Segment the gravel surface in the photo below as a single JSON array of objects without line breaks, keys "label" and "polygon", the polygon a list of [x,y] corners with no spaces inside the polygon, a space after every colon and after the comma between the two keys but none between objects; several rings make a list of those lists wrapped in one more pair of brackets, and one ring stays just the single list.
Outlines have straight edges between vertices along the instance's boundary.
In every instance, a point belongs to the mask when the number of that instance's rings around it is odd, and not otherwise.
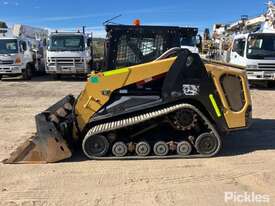
[{"label": "gravel surface", "polygon": [[[260,205],[250,203],[235,203],[231,201],[225,203],[224,197],[226,192],[235,192],[240,195],[246,192],[269,196],[270,202],[261,205],[273,205],[275,201],[275,89],[263,90],[254,89],[251,91],[253,100],[253,124],[250,129],[231,134],[224,139],[224,148],[218,157],[206,159],[162,160],[134,161],[88,161],[80,154],[76,155],[72,160],[56,164],[40,165],[4,165],[0,163],[0,206],[14,205],[51,206],[69,205],[74,206],[94,205],[98,206],[109,205],[151,205],[177,206],[190,205],[209,205],[214,206],[229,205]],[[12,151],[35,132],[34,115],[42,111],[68,94],[78,95],[85,83],[81,81],[64,80],[60,81],[52,81],[45,77],[39,77],[29,82],[8,80],[0,82],[0,160],[7,158]]]}]

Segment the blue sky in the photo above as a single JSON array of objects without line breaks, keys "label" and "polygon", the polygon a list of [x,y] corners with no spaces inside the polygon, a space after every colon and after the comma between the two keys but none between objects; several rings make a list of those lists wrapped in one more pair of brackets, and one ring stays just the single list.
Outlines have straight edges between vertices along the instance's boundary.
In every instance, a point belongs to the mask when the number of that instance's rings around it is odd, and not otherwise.
[{"label": "blue sky", "polygon": [[18,23],[40,27],[45,27],[55,29],[60,29],[73,30],[73,28],[78,28],[83,25],[88,26],[90,30],[94,30],[97,35],[103,35],[103,29],[102,22],[119,14],[123,15],[116,22],[124,24],[131,24],[133,19],[140,18],[143,24],[171,25],[186,26],[197,26],[202,32],[206,26],[212,28],[213,23],[229,23],[238,19],[244,14],[251,16],[256,16],[262,13],[266,10],[266,6],[267,0],[228,0],[224,1],[220,0],[191,0],[187,1],[181,0],[106,0],[78,0],[76,1],[70,0],[0,0],[0,20],[4,20],[10,24]]}]

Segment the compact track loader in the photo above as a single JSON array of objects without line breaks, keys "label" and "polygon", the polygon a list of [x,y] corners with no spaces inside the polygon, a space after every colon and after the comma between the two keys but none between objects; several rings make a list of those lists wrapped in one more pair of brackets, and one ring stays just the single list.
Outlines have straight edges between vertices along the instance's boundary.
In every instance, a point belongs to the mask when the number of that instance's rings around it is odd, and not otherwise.
[{"label": "compact track loader", "polygon": [[251,103],[245,71],[230,67],[211,63],[203,62],[197,54],[193,54],[186,50],[178,52],[176,57],[160,59],[156,61],[131,67],[111,71],[94,73],[89,78],[85,88],[77,99],[72,96],[68,96],[36,117],[37,129],[37,135],[18,148],[5,163],[37,163],[56,162],[71,157],[72,146],[76,141],[81,141],[84,154],[91,159],[121,159],[144,158],[163,158],[195,156],[210,157],[218,153],[222,144],[222,138],[230,131],[248,127],[251,114]]},{"label": "compact track loader", "polygon": [[40,114],[36,115],[37,134],[17,149],[5,163],[51,163],[60,161],[71,157],[75,148],[80,143],[83,153],[90,159],[98,160],[113,159],[138,159],[202,157],[211,157],[215,155],[221,150],[223,138],[231,131],[247,128],[250,122],[252,109],[250,95],[245,71],[239,68],[201,59],[198,54],[194,54],[185,49],[171,48],[154,61],[102,72],[93,72],[89,77],[84,89],[77,98],[70,95]]}]

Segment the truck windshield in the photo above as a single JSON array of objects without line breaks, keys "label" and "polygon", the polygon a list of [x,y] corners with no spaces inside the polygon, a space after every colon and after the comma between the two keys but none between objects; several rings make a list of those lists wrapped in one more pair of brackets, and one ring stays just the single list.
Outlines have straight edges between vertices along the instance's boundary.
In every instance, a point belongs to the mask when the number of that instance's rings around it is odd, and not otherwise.
[{"label": "truck windshield", "polygon": [[250,35],[248,39],[247,54],[247,58],[250,59],[260,59],[271,58],[275,58],[275,34],[257,34],[253,35]]},{"label": "truck windshield", "polygon": [[180,45],[183,46],[196,46],[196,36],[184,36],[180,38]]},{"label": "truck windshield", "polygon": [[83,36],[77,35],[68,35],[60,36],[62,35],[51,36],[50,41],[49,50],[52,51],[84,51],[85,47],[84,43],[84,39]]},{"label": "truck windshield", "polygon": [[11,54],[18,53],[18,47],[17,40],[15,39],[1,39],[0,42],[0,54]]}]

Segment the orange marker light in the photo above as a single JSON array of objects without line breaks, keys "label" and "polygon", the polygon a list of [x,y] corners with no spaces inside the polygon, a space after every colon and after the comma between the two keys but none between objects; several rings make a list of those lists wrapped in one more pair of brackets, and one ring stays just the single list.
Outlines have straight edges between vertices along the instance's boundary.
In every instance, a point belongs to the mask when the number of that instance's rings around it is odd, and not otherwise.
[{"label": "orange marker light", "polygon": [[142,25],[141,24],[141,21],[139,19],[135,19],[133,22],[133,25],[138,26]]},{"label": "orange marker light", "polygon": [[21,64],[21,58],[20,57],[16,57],[15,63],[17,64]]}]

